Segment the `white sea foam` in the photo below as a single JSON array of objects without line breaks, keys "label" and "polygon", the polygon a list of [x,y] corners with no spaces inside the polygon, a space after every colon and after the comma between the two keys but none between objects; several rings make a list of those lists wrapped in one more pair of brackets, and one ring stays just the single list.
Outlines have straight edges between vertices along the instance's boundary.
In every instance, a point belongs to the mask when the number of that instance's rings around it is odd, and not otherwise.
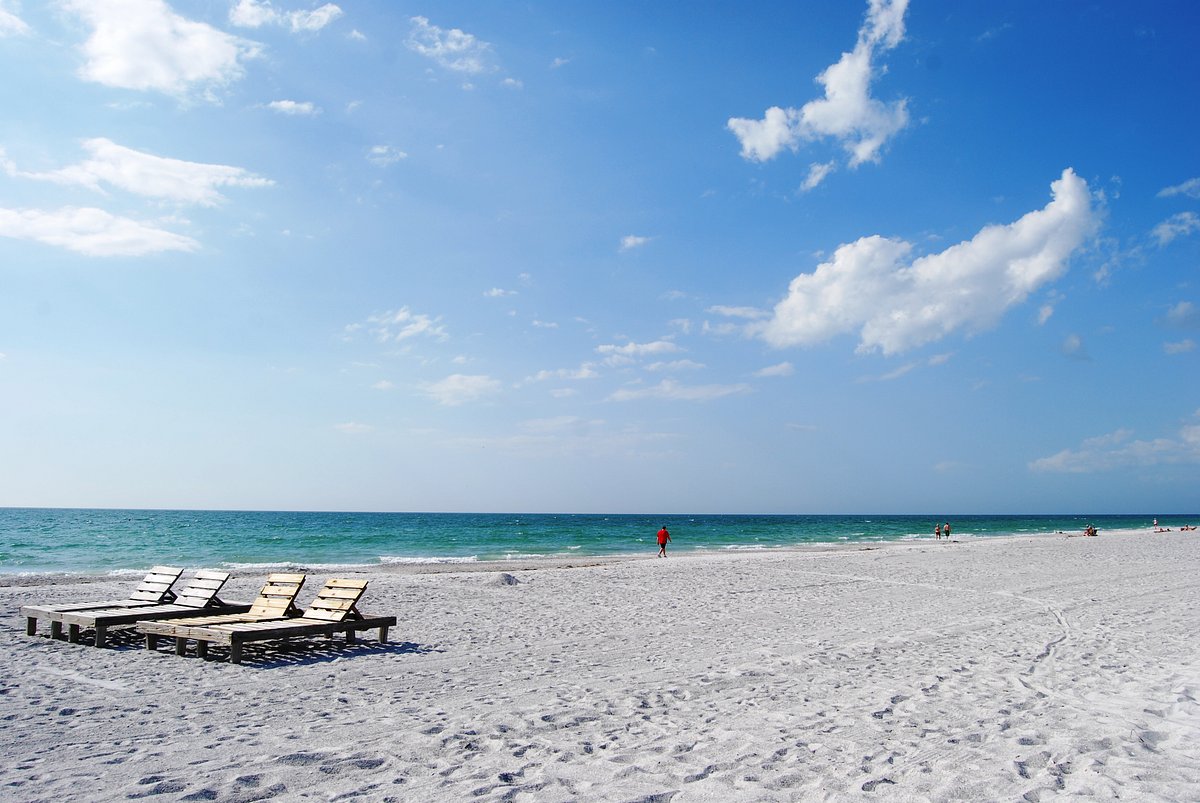
[{"label": "white sea foam", "polygon": [[477,556],[457,557],[415,557],[393,556],[381,556],[379,560],[381,564],[386,565],[419,564],[450,564],[471,563],[479,561]]}]

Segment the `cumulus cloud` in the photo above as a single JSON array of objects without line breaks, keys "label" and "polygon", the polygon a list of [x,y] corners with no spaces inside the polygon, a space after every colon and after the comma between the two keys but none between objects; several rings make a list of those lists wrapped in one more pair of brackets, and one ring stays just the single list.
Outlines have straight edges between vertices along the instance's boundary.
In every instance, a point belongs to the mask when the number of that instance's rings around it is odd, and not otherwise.
[{"label": "cumulus cloud", "polygon": [[1200,199],[1200,177],[1188,179],[1180,184],[1165,188],[1159,191],[1157,197],[1170,197],[1178,195],[1183,195],[1195,199]]},{"label": "cumulus cloud", "polygon": [[596,378],[600,375],[595,370],[594,365],[590,363],[584,363],[577,368],[568,368],[549,370],[542,370],[525,380],[529,382],[538,382],[550,379],[567,380],[579,380]]},{"label": "cumulus cloud", "polygon": [[1186,236],[1200,229],[1200,216],[1192,212],[1181,212],[1155,226],[1152,233],[1161,248],[1179,237]]},{"label": "cumulus cloud", "polygon": [[623,252],[641,247],[649,243],[652,238],[644,236],[628,235],[621,238],[619,250]]},{"label": "cumulus cloud", "polygon": [[0,236],[33,241],[64,248],[88,256],[141,256],[170,251],[192,252],[199,248],[199,243],[191,238],[168,231],[153,224],[113,215],[101,209],[68,207],[54,211],[30,209],[0,209]]},{"label": "cumulus cloud", "polygon": [[478,74],[493,70],[491,63],[491,45],[459,29],[443,29],[433,24],[425,17],[417,16],[410,19],[411,27],[406,43],[409,49],[432,60],[447,70],[467,74]]},{"label": "cumulus cloud", "polygon": [[[444,340],[448,338],[440,317],[435,318],[425,314],[414,313],[405,306],[395,311],[390,311],[368,317],[365,327],[379,343],[399,342],[418,336],[430,337],[436,340]],[[347,332],[352,333],[364,327],[361,323],[347,327]]]},{"label": "cumulus cloud", "polygon": [[[909,118],[905,100],[886,104],[870,96],[871,83],[878,72],[873,63],[877,56],[895,47],[904,37],[904,17],[909,0],[869,0],[866,17],[853,51],[843,53],[839,60],[815,78],[825,91],[824,97],[810,101],[799,109],[775,107],[768,108],[762,119],[730,118],[726,126],[740,141],[742,158],[761,162],[771,160],[785,148],[796,151],[802,143],[828,138],[835,140],[847,152],[851,168],[868,161],[878,161],[880,152],[888,140],[908,124]],[[833,168],[832,163],[813,165],[805,184],[805,190],[817,186]]]},{"label": "cumulus cloud", "polygon": [[1087,184],[1068,168],[1051,186],[1053,200],[1043,209],[1031,212],[1011,224],[986,226],[971,239],[934,254],[911,260],[911,243],[872,235],[839,247],[829,261],[819,265],[813,273],[799,275],[790,283],[788,296],[776,305],[771,319],[750,324],[746,331],[777,347],[812,345],[857,330],[860,336],[858,352],[880,351],[891,356],[941,339],[956,331],[979,332],[997,324],[1004,312],[1065,272],[1069,258],[1097,228],[1099,216],[1093,208]]},{"label": "cumulus cloud", "polygon": [[271,3],[264,0],[239,0],[238,4],[232,8],[229,14],[230,23],[240,27],[257,28],[267,25],[276,25],[289,28],[294,33],[310,33],[319,31],[344,14],[336,4],[329,3],[312,10],[300,10],[289,12],[277,10]]},{"label": "cumulus cloud", "polygon": [[377,145],[370,148],[367,155],[367,160],[373,164],[382,167],[386,167],[408,158],[408,153],[389,145]]},{"label": "cumulus cloud", "polygon": [[1190,301],[1181,301],[1170,308],[1167,313],[1166,318],[1167,323],[1173,326],[1183,328],[1200,328],[1200,310]]},{"label": "cumulus cloud", "polygon": [[689,359],[683,359],[671,361],[660,361],[649,364],[645,366],[645,370],[651,372],[669,372],[699,370],[706,367],[703,363],[699,363]]},{"label": "cumulus cloud", "polygon": [[745,384],[720,385],[716,384],[708,385],[689,386],[670,379],[664,379],[660,384],[648,387],[624,388],[615,392],[608,398],[612,401],[630,401],[644,399],[679,401],[707,401],[732,395],[747,393],[752,389]]},{"label": "cumulus cloud", "polygon": [[218,191],[218,187],[270,187],[274,182],[237,167],[200,163],[162,157],[121,146],[105,138],[83,140],[82,146],[91,156],[81,163],[50,172],[34,173],[21,171],[0,152],[0,168],[15,177],[81,186],[100,191],[104,184],[147,197],[212,206],[225,199]]},{"label": "cumulus cloud", "polygon": [[1200,463],[1200,424],[1194,422],[1200,418],[1199,410],[1191,423],[1185,424],[1175,437],[1167,437],[1150,440],[1135,440],[1131,430],[1123,429],[1104,435],[1087,439],[1076,449],[1065,449],[1053,455],[1032,461],[1029,465],[1031,471],[1053,473],[1094,473],[1129,467],[1145,467],[1163,464]]},{"label": "cumulus cloud", "polygon": [[299,102],[287,99],[270,102],[266,104],[267,108],[273,111],[290,116],[314,116],[320,114],[321,110],[312,103],[307,101]]},{"label": "cumulus cloud", "polygon": [[465,403],[477,401],[500,392],[501,382],[484,375],[473,375],[453,374],[437,382],[421,384],[422,391],[428,396],[444,406],[458,406]]},{"label": "cumulus cloud", "polygon": [[243,61],[259,56],[260,49],[257,44],[231,35],[206,24],[187,19],[173,12],[163,0],[66,0],[65,7],[77,14],[91,29],[91,35],[82,46],[85,62],[79,73],[83,79],[112,87],[184,95],[194,88],[200,89],[211,99],[212,89],[240,79],[244,73]]}]

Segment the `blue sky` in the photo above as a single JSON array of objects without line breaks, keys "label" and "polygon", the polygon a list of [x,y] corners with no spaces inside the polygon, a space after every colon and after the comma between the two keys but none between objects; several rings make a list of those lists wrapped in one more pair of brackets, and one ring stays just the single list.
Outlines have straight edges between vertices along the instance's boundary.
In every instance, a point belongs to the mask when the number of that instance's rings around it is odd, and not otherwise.
[{"label": "blue sky", "polygon": [[1200,174],[1196,11],[1190,3],[893,2],[763,4],[362,2],[0,1],[0,485],[0,505],[289,509],[636,512],[1194,512],[1200,509]]}]

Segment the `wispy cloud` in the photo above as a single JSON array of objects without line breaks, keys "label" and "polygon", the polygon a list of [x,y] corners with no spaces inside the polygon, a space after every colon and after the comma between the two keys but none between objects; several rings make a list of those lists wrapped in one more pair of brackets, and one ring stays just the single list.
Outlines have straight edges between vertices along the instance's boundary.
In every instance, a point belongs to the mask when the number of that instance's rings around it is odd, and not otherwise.
[{"label": "wispy cloud", "polygon": [[682,350],[678,345],[671,341],[663,340],[658,340],[647,343],[638,343],[630,342],[623,345],[605,344],[596,347],[596,352],[605,356],[605,364],[615,366],[629,364],[643,357],[676,353]]},{"label": "wispy cloud", "polygon": [[792,280],[787,297],[777,304],[770,320],[750,324],[748,331],[779,347],[812,345],[841,334],[859,331],[859,352],[881,351],[888,355],[904,352],[942,338],[957,330],[980,331],[996,324],[1007,309],[1025,300],[1031,293],[1064,273],[1069,258],[1099,226],[1086,183],[1069,169],[1051,185],[1053,200],[1043,209],[1029,213],[1012,224],[987,226],[971,239],[937,253],[910,260],[911,243],[872,235],[838,248],[831,260]]},{"label": "wispy cloud", "polygon": [[1200,424],[1194,422],[1200,418],[1199,410],[1191,423],[1184,424],[1175,437],[1157,438],[1153,440],[1134,440],[1132,430],[1124,429],[1085,440],[1077,449],[1065,449],[1053,455],[1032,461],[1029,465],[1031,471],[1053,473],[1095,473],[1126,467],[1145,467],[1165,464],[1200,463]]},{"label": "wispy cloud", "polygon": [[628,235],[621,238],[619,246],[619,251],[623,252],[643,247],[650,242],[653,238],[644,236],[632,235]]},{"label": "wispy cloud", "polygon": [[1200,177],[1186,180],[1180,184],[1164,188],[1157,193],[1157,197],[1170,197],[1179,195],[1183,195],[1195,199],[1200,199]]},{"label": "wispy cloud", "polygon": [[502,386],[499,381],[485,375],[471,375],[455,374],[435,382],[425,383],[420,386],[422,391],[443,406],[459,406],[466,403],[478,401],[500,392]]},{"label": "wispy cloud", "polygon": [[162,0],[132,0],[120,3],[89,0],[68,0],[63,5],[80,17],[92,30],[81,49],[86,60],[79,73],[84,80],[114,87],[184,96],[196,89],[207,99],[215,99],[212,90],[240,79],[244,73],[243,63],[260,55],[259,45],[178,15]]},{"label": "wispy cloud", "polygon": [[1151,233],[1161,248],[1179,237],[1187,236],[1200,229],[1200,216],[1190,211],[1186,211],[1176,214],[1155,226]]},{"label": "wispy cloud", "polygon": [[[827,138],[835,140],[848,154],[851,168],[868,161],[877,161],[886,142],[908,124],[909,116],[904,99],[886,104],[870,96],[871,83],[877,73],[873,62],[881,54],[895,48],[905,35],[904,17],[909,0],[870,0],[866,17],[853,50],[843,54],[840,60],[826,69],[815,79],[825,88],[825,96],[807,103],[800,109],[775,107],[768,108],[762,119],[730,118],[727,125],[741,143],[741,155],[748,160],[762,162],[772,159],[784,149],[797,150],[802,143]],[[833,168],[830,164],[812,166],[805,182],[806,190],[817,186]]]},{"label": "wispy cloud", "polygon": [[795,371],[793,364],[786,361],[780,363],[762,368],[754,372],[753,376],[757,378],[784,377],[793,375]]},{"label": "wispy cloud", "polygon": [[343,330],[347,339],[351,339],[365,329],[378,343],[395,343],[421,336],[440,341],[448,339],[448,335],[439,317],[415,313],[405,306],[397,310],[389,311],[368,317],[365,323],[348,324]]},{"label": "wispy cloud", "polygon": [[119,145],[106,138],[85,139],[81,144],[90,157],[80,163],[49,172],[23,172],[0,151],[0,169],[14,177],[80,186],[99,191],[106,185],[146,197],[210,206],[214,206],[224,200],[217,188],[230,187],[257,188],[272,186],[274,182],[238,167],[194,162],[158,156]]},{"label": "wispy cloud", "polygon": [[9,209],[0,208],[0,236],[35,241],[63,248],[88,256],[104,257],[127,256],[142,256],[171,251],[193,252],[199,248],[199,243],[192,238],[165,230],[157,225],[113,215],[101,209],[68,207],[54,211]]},{"label": "wispy cloud", "polygon": [[344,434],[351,435],[362,435],[374,431],[374,427],[370,425],[356,422],[347,422],[345,423],[339,423],[334,425],[334,429]]},{"label": "wispy cloud", "polygon": [[23,35],[27,35],[31,32],[29,26],[13,12],[6,9],[0,3],[0,37]]},{"label": "wispy cloud", "polygon": [[518,291],[494,287],[486,291],[485,291],[483,295],[490,298],[500,298],[514,296],[518,294]]},{"label": "wispy cloud", "polygon": [[613,393],[608,399],[621,402],[647,399],[677,401],[708,401],[732,395],[747,393],[751,391],[750,386],[745,384],[730,384],[726,385],[716,384],[689,386],[670,379],[665,379],[657,385],[648,387],[624,388]]},{"label": "wispy cloud", "polygon": [[1189,338],[1176,342],[1168,342],[1163,344],[1164,352],[1169,355],[1175,355],[1188,353],[1196,350],[1196,342]]}]

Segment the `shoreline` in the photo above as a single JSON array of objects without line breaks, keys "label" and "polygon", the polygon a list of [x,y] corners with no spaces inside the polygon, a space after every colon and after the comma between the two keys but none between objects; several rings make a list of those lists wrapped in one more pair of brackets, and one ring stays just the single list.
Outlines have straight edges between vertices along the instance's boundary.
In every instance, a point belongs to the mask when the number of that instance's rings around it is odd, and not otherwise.
[{"label": "shoreline", "polygon": [[[530,571],[561,568],[583,568],[657,559],[652,546],[647,546],[646,551],[597,555],[541,555],[498,559],[416,558],[376,563],[327,563],[279,562],[260,564],[222,564],[215,566],[188,566],[187,569],[208,568],[229,572],[233,578],[261,576],[271,572],[305,572],[313,574],[337,574],[400,575]],[[773,546],[678,547],[673,544],[669,551],[669,559],[692,557],[721,557],[742,555],[803,554],[902,549],[932,545],[967,545],[1026,538],[1063,538],[1086,537],[1080,532],[1040,532],[975,536],[969,533],[957,534],[949,540],[929,537],[870,540],[813,542]],[[35,571],[0,571],[0,587],[39,585],[48,582],[98,583],[118,578],[140,577],[147,570],[122,568],[106,571],[86,570],[53,572]],[[1166,534],[1147,527],[1115,530],[1101,530],[1097,537],[1149,536]],[[1166,532],[1188,533],[1179,529]]]}]

